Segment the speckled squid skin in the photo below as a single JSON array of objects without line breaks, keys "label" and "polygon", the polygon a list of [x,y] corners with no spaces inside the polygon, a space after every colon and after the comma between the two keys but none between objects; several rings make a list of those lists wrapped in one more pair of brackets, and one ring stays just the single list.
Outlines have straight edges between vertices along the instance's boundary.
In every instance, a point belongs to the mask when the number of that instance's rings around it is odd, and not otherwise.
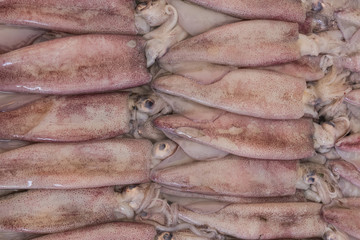
[{"label": "speckled squid skin", "polygon": [[0,113],[0,120],[1,124],[0,133],[0,139],[19,139],[28,141],[49,142],[72,142],[89,140],[94,139],[104,139],[113,137],[130,132],[129,120],[130,122],[130,112],[128,108],[128,103],[129,93],[123,92],[121,93],[116,93],[89,95],[69,96],[54,96],[43,98],[32,103],[12,111]]},{"label": "speckled squid skin", "polygon": [[76,230],[53,234],[33,239],[36,240],[95,240],[110,239],[133,240],[151,240],[155,239],[156,231],[154,227],[150,225],[140,223],[122,222],[118,222],[114,223],[110,223],[94,226],[81,228]]},{"label": "speckled squid skin", "polygon": [[213,121],[204,122],[193,121],[180,115],[170,115],[158,117],[154,122],[155,126],[163,131],[172,133],[196,142],[202,143],[239,156],[262,159],[285,160],[291,160],[300,159],[312,156],[315,151],[313,145],[313,124],[311,119],[286,120],[272,120],[256,118],[229,113],[225,113]]},{"label": "speckled squid skin", "polygon": [[0,2],[0,23],[18,25],[22,25],[59,31],[75,33],[102,33],[125,34],[136,34],[135,19],[134,13],[135,5],[134,1],[130,0],[102,0],[98,1],[78,0],[67,0],[63,1],[51,0],[5,0]]},{"label": "speckled squid skin", "polygon": [[292,22],[304,22],[306,17],[305,10],[302,6],[301,1],[297,0],[232,0],[189,0],[189,1],[211,9],[231,15],[236,17],[248,19],[270,19],[287,21]]},{"label": "speckled squid skin", "polygon": [[203,84],[178,75],[171,75],[162,77],[155,80],[152,85],[155,89],[165,93],[186,98],[201,104],[239,114],[269,119],[300,119],[304,114],[304,105],[302,100],[306,86],[306,82],[304,79],[292,77],[287,75],[266,70],[244,69],[239,69],[231,72],[226,75],[219,81],[209,84]]},{"label": "speckled squid skin", "polygon": [[358,239],[360,238],[360,198],[346,198],[340,199],[329,205],[323,207],[322,211],[322,215],[325,221],[335,226],[339,230],[345,232],[350,235]]},{"label": "speckled squid skin", "polygon": [[152,145],[150,141],[143,139],[123,139],[116,139],[76,143],[44,143],[34,144],[7,152],[0,155],[0,188],[31,189],[61,189],[88,188],[108,186],[145,183],[150,181],[149,177]]},{"label": "speckled squid skin", "polygon": [[297,44],[298,34],[298,24],[294,23],[266,20],[251,20],[225,25],[180,42],[172,47],[163,57],[159,59],[160,64],[170,64],[189,61],[192,62],[205,62],[217,64],[238,66],[241,67],[268,66],[297,60],[301,57],[299,48]]},{"label": "speckled squid skin", "polygon": [[159,184],[176,188],[185,191],[204,194],[249,197],[270,197],[294,195],[296,191],[297,171],[297,161],[273,161],[248,159],[231,155],[219,160],[203,161],[161,169],[152,173],[151,179]]},{"label": "speckled squid skin", "polygon": [[259,204],[231,204],[218,211],[209,213],[204,213],[199,210],[191,211],[192,206],[180,207],[179,212],[179,218],[188,222],[192,222],[198,225],[206,225],[217,230],[221,233],[243,239],[275,239],[290,238],[299,239],[315,237],[321,237],[325,231],[326,224],[321,218],[320,214],[321,204],[315,203],[261,203]]},{"label": "speckled squid skin", "polygon": [[113,188],[109,187],[101,188],[74,190],[32,190],[25,192],[7,196],[0,199],[0,230],[17,231],[40,233],[49,233],[65,231],[78,228],[89,225],[111,222],[120,219],[116,214],[116,209],[120,206],[117,197],[118,193],[114,192]]},{"label": "speckled squid skin", "polygon": [[139,86],[147,83],[151,80],[151,76],[146,67],[146,61],[144,51],[145,41],[139,37],[135,36],[107,35],[84,35],[80,36],[68,37],[37,44],[4,54],[0,56],[0,91],[33,93],[48,94],[69,94],[92,93],[124,89]]}]

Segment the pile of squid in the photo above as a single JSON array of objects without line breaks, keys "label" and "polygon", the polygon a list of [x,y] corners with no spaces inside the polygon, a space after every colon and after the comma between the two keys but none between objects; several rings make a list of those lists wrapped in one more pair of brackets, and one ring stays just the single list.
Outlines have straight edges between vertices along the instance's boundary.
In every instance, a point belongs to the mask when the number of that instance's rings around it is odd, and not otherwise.
[{"label": "pile of squid", "polygon": [[87,0],[4,0],[0,2],[0,240],[123,239],[135,240],[282,239],[308,239],[345,240],[360,239],[360,1],[355,0]]}]

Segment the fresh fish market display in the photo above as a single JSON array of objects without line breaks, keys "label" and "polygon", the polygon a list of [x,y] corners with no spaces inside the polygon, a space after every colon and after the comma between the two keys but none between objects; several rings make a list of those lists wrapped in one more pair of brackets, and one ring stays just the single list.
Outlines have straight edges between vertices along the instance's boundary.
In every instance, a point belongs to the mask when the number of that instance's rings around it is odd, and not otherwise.
[{"label": "fresh fish market display", "polygon": [[351,240],[360,238],[360,0],[106,0],[95,1],[79,0],[0,0],[0,240],[68,240],[116,239],[169,240],[296,239]]}]

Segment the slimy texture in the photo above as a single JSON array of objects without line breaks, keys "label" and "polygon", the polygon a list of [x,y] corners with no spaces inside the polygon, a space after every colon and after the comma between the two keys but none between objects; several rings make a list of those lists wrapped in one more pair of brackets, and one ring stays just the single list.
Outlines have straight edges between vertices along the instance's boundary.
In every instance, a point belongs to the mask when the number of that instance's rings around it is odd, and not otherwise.
[{"label": "slimy texture", "polygon": [[216,228],[220,233],[229,235],[243,239],[258,239],[307,238],[322,236],[325,230],[326,224],[320,217],[321,204],[313,203],[271,203],[249,204],[231,204],[219,210],[211,212],[202,211],[201,203],[180,208],[179,213],[180,219],[199,225],[206,225],[212,228]]},{"label": "slimy texture", "polygon": [[244,67],[267,66],[293,61],[298,59],[302,56],[297,42],[299,34],[298,31],[298,24],[294,23],[266,20],[253,20],[229,24],[216,28],[194,37],[182,41],[173,46],[163,57],[159,59],[160,65],[171,64],[188,61],[193,62],[203,62]]},{"label": "slimy texture", "polygon": [[297,161],[276,161],[248,159],[230,155],[222,159],[207,161],[202,161],[163,169],[156,171],[151,175],[151,179],[156,182],[163,185],[179,189],[182,191],[213,195],[222,195],[244,197],[272,197],[279,196],[294,195],[296,190],[297,172]]},{"label": "slimy texture", "polygon": [[80,0],[76,1],[70,0],[61,1],[53,0],[5,0],[0,2],[0,22],[6,24],[21,25],[52,30],[74,33],[101,33],[124,34],[137,34],[134,12],[135,6],[134,1],[130,0],[104,0],[96,1]]},{"label": "slimy texture", "polygon": [[115,209],[119,207],[119,203],[117,197],[118,193],[114,192],[113,188],[105,187],[107,188],[99,188],[75,190],[32,190],[25,192],[7,196],[0,199],[0,230],[29,232],[44,233],[48,233],[65,231],[85,226],[115,221],[119,218],[116,216]]},{"label": "slimy texture", "polygon": [[152,145],[150,141],[143,139],[127,139],[116,139],[77,143],[44,143],[34,144],[0,154],[0,161],[1,165],[0,174],[0,188],[27,189],[60,189],[87,188],[120,185],[144,183],[149,181],[150,163]]},{"label": "slimy texture", "polygon": [[0,56],[0,91],[32,93],[49,94],[70,94],[93,93],[124,89],[139,86],[147,83],[151,80],[151,76],[146,67],[146,60],[144,54],[144,47],[145,41],[140,38],[135,36],[107,35],[81,35],[83,36],[68,37],[45,42],[26,47]]},{"label": "slimy texture", "polygon": [[0,129],[0,139],[12,139],[43,142],[72,142],[89,140],[94,139],[104,139],[113,137],[130,132],[130,112],[128,108],[128,101],[129,93],[124,92],[122,93],[117,93],[90,95],[68,96],[58,97],[54,96],[43,98],[32,103],[12,111],[0,113],[0,121],[2,125]]},{"label": "slimy texture", "polygon": [[202,123],[200,118],[194,121],[177,114],[159,117],[154,122],[155,126],[165,132],[168,132],[196,142],[200,143],[240,156],[261,159],[286,160],[294,160],[309,157],[314,154],[313,137],[313,125],[311,119],[288,120],[272,120],[250,117],[229,113],[224,113],[216,119]]},{"label": "slimy texture", "polygon": [[210,84],[205,84],[199,83],[191,79],[176,75],[165,76],[155,80],[152,85],[155,89],[165,93],[186,98],[201,104],[239,114],[268,119],[296,119],[301,118],[304,114],[303,94],[306,88],[306,83],[304,79],[292,77],[285,74],[277,73],[272,71],[253,69],[241,69],[232,71],[226,75],[220,80]]}]

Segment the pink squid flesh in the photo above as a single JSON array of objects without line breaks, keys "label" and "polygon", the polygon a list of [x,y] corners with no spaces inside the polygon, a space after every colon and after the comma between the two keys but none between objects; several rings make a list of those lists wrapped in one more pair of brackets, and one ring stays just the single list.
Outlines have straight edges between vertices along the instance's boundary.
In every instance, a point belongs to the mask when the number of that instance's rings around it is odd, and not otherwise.
[{"label": "pink squid flesh", "polygon": [[155,126],[164,132],[168,132],[196,142],[216,148],[235,155],[253,158],[281,160],[292,160],[310,157],[315,153],[312,139],[313,129],[312,119],[285,120],[274,120],[262,119],[229,113],[224,113],[215,119],[204,122],[189,119],[177,114],[158,117],[154,122]]},{"label": "pink squid flesh", "polygon": [[308,81],[315,81],[320,79],[324,77],[325,75],[324,71],[320,68],[320,62],[321,58],[319,57],[308,56],[304,56],[297,60],[292,62],[281,64],[266,67],[262,68],[265,69],[287,74],[294,77],[305,78],[307,82]]},{"label": "pink squid flesh", "polygon": [[43,98],[32,103],[12,111],[0,113],[0,121],[2,125],[0,129],[0,139],[12,139],[32,141],[58,141],[62,142],[81,141],[95,139],[102,139],[114,137],[129,132],[130,130],[129,122],[131,117],[128,107],[128,103],[129,93],[124,92],[122,93],[115,93],[92,95],[68,96],[58,97],[54,96]]},{"label": "pink squid flesh", "polygon": [[110,0],[94,1],[80,0],[76,1],[70,0],[61,1],[53,0],[5,0],[0,2],[0,22],[6,24],[21,25],[52,30],[75,33],[102,33],[125,34],[137,34],[134,11],[135,7],[135,2],[131,0]]},{"label": "pink squid flesh", "polygon": [[109,91],[129,88],[139,86],[147,83],[151,80],[151,76],[146,67],[146,62],[144,52],[144,42],[141,38],[134,36],[94,35],[84,35],[80,36],[68,37],[45,42],[23,48],[0,56],[0,91],[51,94],[71,94],[88,93]]},{"label": "pink squid flesh", "polygon": [[333,172],[355,185],[359,187],[360,187],[360,170],[359,170],[352,164],[346,161],[342,160],[337,160],[333,161],[330,161],[329,164]]},{"label": "pink squid flesh", "polygon": [[247,19],[270,19],[287,21],[292,22],[298,22],[300,23],[305,21],[305,10],[302,6],[301,1],[293,0],[259,0],[255,1],[251,0],[197,0],[189,0],[189,1],[214,10],[225,13],[232,16]]},{"label": "pink squid flesh", "polygon": [[163,169],[155,171],[151,174],[151,179],[155,182],[167,186],[180,189],[182,191],[186,191],[204,194],[215,195],[222,195],[248,197],[270,197],[294,195],[296,190],[297,174],[297,161],[279,161],[257,160],[243,158],[230,155],[222,159],[209,161],[202,161]]},{"label": "pink squid flesh", "polygon": [[345,96],[345,101],[353,105],[360,107],[360,89],[356,89],[352,91]]},{"label": "pink squid flesh", "polygon": [[252,69],[241,69],[232,71],[227,74],[220,80],[210,84],[203,84],[194,80],[177,75],[171,75],[158,78],[152,84],[153,88],[164,93],[186,98],[201,104],[239,114],[269,119],[298,119],[304,116],[304,108],[303,97],[306,86],[306,81],[302,78],[298,78],[268,70]]},{"label": "pink squid flesh", "polygon": [[298,37],[298,25],[294,23],[266,20],[252,20],[225,25],[180,42],[172,47],[163,57],[159,59],[161,65],[166,69],[168,65],[181,62],[203,62],[246,67],[251,66],[265,66],[279,64],[296,60],[301,57],[300,50],[297,43]]},{"label": "pink squid flesh", "polygon": [[9,195],[0,199],[0,230],[11,231],[31,232],[38,233],[46,233],[59,232],[74,229],[85,226],[103,223],[112,222],[119,218],[116,213],[116,209],[120,207],[118,197],[118,193],[114,192],[113,188],[106,187],[104,188],[74,190],[31,190],[26,192]]},{"label": "pink squid flesh", "polygon": [[87,227],[82,228],[70,231],[59,233],[57,233],[33,239],[36,240],[62,240],[66,239],[77,240],[89,240],[110,239],[133,240],[151,240],[155,239],[156,231],[154,227],[150,225],[140,223],[124,222],[117,222],[115,223],[110,223]]},{"label": "pink squid flesh", "polygon": [[301,238],[321,237],[325,231],[326,224],[320,217],[321,204],[313,203],[276,203],[244,204],[229,204],[217,209],[209,204],[207,206],[200,202],[180,207],[179,212],[179,218],[187,222],[193,223],[196,225],[205,225],[215,229],[224,234],[243,239],[264,239]]},{"label": "pink squid flesh", "polygon": [[330,223],[335,226],[339,230],[345,232],[350,235],[358,239],[360,238],[360,198],[347,198],[345,199],[340,199],[329,205],[323,207],[322,211],[322,215],[326,222]]},{"label": "pink squid flesh", "polygon": [[357,134],[352,134],[348,136],[343,138],[336,143],[335,147],[337,152],[341,157],[343,159],[351,163],[360,171],[360,133],[355,133]]},{"label": "pink squid flesh", "polygon": [[141,139],[123,139],[102,140],[94,142],[72,143],[44,143],[34,144],[0,154],[0,160],[1,166],[0,173],[0,188],[7,189],[60,189],[87,188],[118,185],[135,184],[149,182],[150,165],[152,145],[150,141]]},{"label": "pink squid flesh", "polygon": [[0,54],[2,54],[31,44],[34,40],[44,34],[43,30],[27,28],[18,27],[16,26],[0,25]]}]

